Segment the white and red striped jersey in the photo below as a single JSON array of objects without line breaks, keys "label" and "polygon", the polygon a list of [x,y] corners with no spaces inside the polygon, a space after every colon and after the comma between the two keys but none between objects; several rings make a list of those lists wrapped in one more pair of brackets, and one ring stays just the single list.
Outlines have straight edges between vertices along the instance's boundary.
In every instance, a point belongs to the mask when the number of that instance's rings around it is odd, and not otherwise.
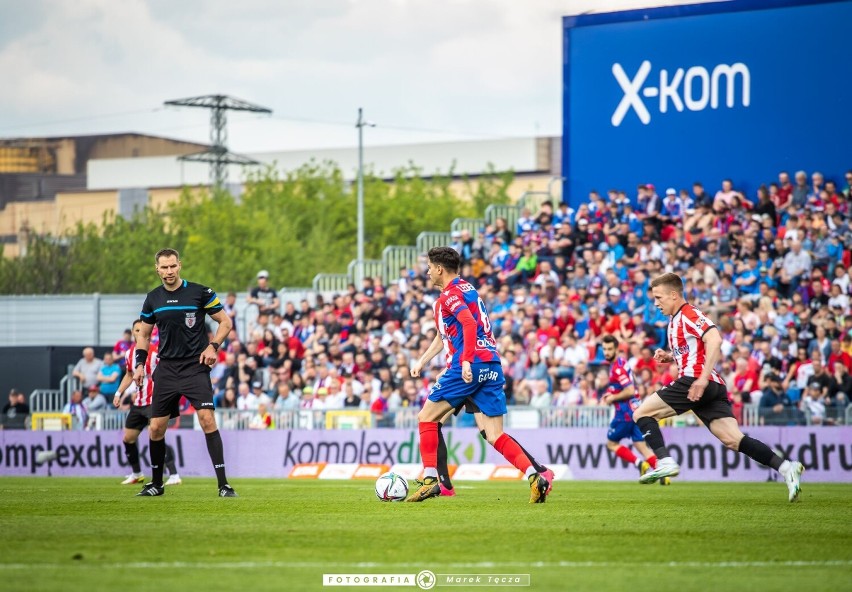
[{"label": "white and red striped jersey", "polygon": [[[706,347],[702,339],[706,332],[715,326],[713,322],[700,311],[689,303],[685,303],[671,318],[668,329],[668,340],[671,353],[678,366],[679,372],[678,377],[689,377],[698,378],[703,371],[706,358]],[[724,381],[714,368],[710,375],[709,380],[724,385]]]},{"label": "white and red striped jersey", "polygon": [[[145,371],[142,389],[138,388],[134,382],[125,390],[125,393],[133,393],[133,397],[132,406],[143,407],[152,405],[153,385],[154,387],[153,374],[158,362],[158,357],[157,350],[152,344],[150,348],[145,366]],[[125,354],[126,367],[132,371],[134,364],[135,349],[131,348]]]}]

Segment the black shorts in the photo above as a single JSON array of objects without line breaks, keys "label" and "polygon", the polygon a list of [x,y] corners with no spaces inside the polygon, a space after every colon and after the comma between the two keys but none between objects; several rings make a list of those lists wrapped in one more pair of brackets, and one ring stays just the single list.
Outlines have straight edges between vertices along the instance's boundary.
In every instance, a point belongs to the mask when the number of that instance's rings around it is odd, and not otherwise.
[{"label": "black shorts", "polygon": [[472,398],[466,398],[463,403],[457,406],[454,410],[453,415],[458,416],[463,408],[467,413],[472,414],[481,412],[478,406],[473,400]]},{"label": "black shorts", "polygon": [[687,395],[690,387],[696,379],[692,377],[680,377],[668,385],[661,388],[657,392],[664,402],[672,408],[678,415],[692,410],[708,428],[713,420],[724,418],[734,418],[730,402],[727,398],[727,386],[711,381],[707,386],[701,399],[696,402],[688,400]]},{"label": "black shorts", "polygon": [[200,363],[197,357],[183,359],[160,359],[153,376],[154,384],[152,403],[152,417],[177,417],[179,413],[180,396],[185,396],[196,410],[214,408],[213,399],[213,392],[210,376],[210,367]]},{"label": "black shorts", "polygon": [[142,431],[149,425],[152,411],[152,405],[142,407],[132,406],[125,422],[125,428],[128,429]]}]

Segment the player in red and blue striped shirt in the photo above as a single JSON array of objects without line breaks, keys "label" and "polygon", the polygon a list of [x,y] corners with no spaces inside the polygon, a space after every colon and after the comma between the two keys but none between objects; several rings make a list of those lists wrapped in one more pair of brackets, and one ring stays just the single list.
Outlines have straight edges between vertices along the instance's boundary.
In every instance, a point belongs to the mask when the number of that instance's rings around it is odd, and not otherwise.
[{"label": "player in red and blue striped shirt", "polygon": [[527,478],[530,485],[530,503],[545,503],[549,482],[537,471],[516,441],[503,432],[503,416],[507,411],[503,387],[505,383],[502,367],[486,309],[475,288],[459,276],[460,255],[450,247],[435,247],[428,252],[428,275],[433,284],[442,291],[434,307],[436,322],[449,350],[447,368],[434,385],[419,415],[420,448],[424,466],[424,482],[406,501],[418,502],[441,495],[437,469],[438,423],[448,412],[470,399],[481,411],[487,441]]},{"label": "player in red and blue striped shirt", "polygon": [[[607,434],[607,448],[620,458],[636,466],[642,474],[656,467],[656,457],[646,444],[641,431],[633,421],[633,411],[640,405],[641,401],[636,391],[633,379],[633,374],[623,357],[618,356],[618,341],[613,335],[606,335],[601,339],[604,357],[610,364],[609,384],[606,394],[600,399],[603,405],[612,404],[614,408],[614,415]],[[627,447],[620,444],[620,440],[631,438],[634,447],[646,460],[641,460]],[[671,482],[666,477],[659,483],[667,485]]]}]

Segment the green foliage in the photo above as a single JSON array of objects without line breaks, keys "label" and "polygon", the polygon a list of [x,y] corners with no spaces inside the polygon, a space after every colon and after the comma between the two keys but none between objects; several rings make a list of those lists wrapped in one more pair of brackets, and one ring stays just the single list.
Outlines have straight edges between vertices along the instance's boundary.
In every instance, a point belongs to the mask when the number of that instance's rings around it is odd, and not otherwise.
[{"label": "green foliage", "polygon": [[[79,225],[63,237],[39,236],[32,239],[23,258],[0,260],[0,293],[13,294],[49,293],[135,293],[147,291],[156,285],[153,254],[167,245],[180,251],[186,278],[212,286],[219,292],[246,290],[253,284],[256,272],[263,267],[271,272],[273,285],[308,286],[316,273],[342,273],[356,254],[357,233],[356,184],[345,180],[341,170],[335,163],[312,161],[281,177],[272,167],[249,176],[240,200],[225,192],[184,189],[177,201],[161,212],[148,208],[127,219],[106,213],[101,224]],[[455,217],[480,217],[489,203],[509,203],[508,189],[513,174],[491,170],[474,181],[464,178],[462,196],[451,190],[452,173],[423,178],[423,171],[412,164],[395,171],[391,183],[369,170],[364,179],[365,228],[365,257],[377,259],[387,244],[414,244],[420,231],[447,230]]]},{"label": "green foliage", "polygon": [[137,213],[129,220],[115,216],[113,212],[104,213],[101,225],[79,224],[68,235],[57,237],[50,235],[36,236],[31,239],[25,256],[15,259],[0,259],[0,293],[12,294],[57,293],[136,293],[150,290],[155,284],[153,253],[164,244],[180,244],[180,232],[168,232],[162,213],[149,209]]}]

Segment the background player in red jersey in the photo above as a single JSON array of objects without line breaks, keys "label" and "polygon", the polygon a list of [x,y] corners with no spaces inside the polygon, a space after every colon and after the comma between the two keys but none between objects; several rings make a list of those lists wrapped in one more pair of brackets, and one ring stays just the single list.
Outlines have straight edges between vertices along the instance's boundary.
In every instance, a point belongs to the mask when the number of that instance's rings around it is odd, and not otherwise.
[{"label": "background player in red jersey", "polygon": [[[142,430],[149,426],[151,414],[151,402],[153,391],[153,372],[157,364],[156,342],[152,340],[146,362],[142,387],[137,387],[133,381],[134,347],[129,348],[124,354],[126,371],[120,383],[113,401],[114,406],[118,409],[125,394],[132,394],[131,408],[125,421],[123,440],[126,457],[131,467],[132,473],[120,484],[124,485],[142,483],[144,479],[141,469],[138,445],[138,438]],[[175,464],[174,450],[167,444],[166,449],[165,465],[169,472],[169,478],[165,485],[178,485],[182,483]],[[134,344],[139,331],[141,322],[138,318],[132,325],[132,339]]]},{"label": "background player in red jersey", "polygon": [[680,467],[669,455],[658,424],[659,420],[692,410],[724,445],[776,470],[786,479],[789,502],[797,501],[800,493],[800,477],[804,468],[802,463],[779,457],[764,443],[743,434],[733,416],[724,381],[714,368],[721,355],[722,338],[718,329],[709,318],[684,300],[682,279],[677,274],[668,273],[655,278],[650,284],[654,305],[664,314],[672,317],[667,330],[670,353],[658,348],[654,358],[661,362],[677,362],[679,373],[676,380],[645,399],[633,415],[647,442],[659,459],[656,468],[640,477],[640,483],[652,483],[664,477],[677,476]]},{"label": "background player in red jersey", "polygon": [[406,501],[418,502],[440,495],[437,467],[438,423],[449,412],[470,398],[482,412],[487,441],[514,466],[524,473],[530,484],[530,503],[545,503],[549,483],[545,477],[537,473],[530,460],[517,443],[503,432],[503,415],[507,412],[503,386],[505,381],[490,323],[484,304],[473,286],[458,276],[461,256],[450,247],[435,247],[428,252],[428,275],[433,284],[443,291],[434,304],[435,319],[441,334],[445,337],[451,359],[446,370],[435,384],[419,416],[420,448],[424,466],[424,482]]},{"label": "background player in red jersey", "polygon": [[[601,339],[604,358],[610,363],[609,385],[606,394],[600,399],[603,405],[612,404],[614,408],[614,415],[607,434],[607,448],[615,453],[620,458],[635,465],[640,470],[640,476],[656,466],[656,457],[646,444],[641,432],[633,420],[633,412],[642,402],[636,392],[632,371],[626,366],[626,360],[618,355],[618,339],[611,335],[606,335]],[[620,441],[630,437],[635,448],[645,460],[640,460],[628,447],[621,445]],[[670,484],[669,477],[663,477],[659,482],[664,485]]]}]

